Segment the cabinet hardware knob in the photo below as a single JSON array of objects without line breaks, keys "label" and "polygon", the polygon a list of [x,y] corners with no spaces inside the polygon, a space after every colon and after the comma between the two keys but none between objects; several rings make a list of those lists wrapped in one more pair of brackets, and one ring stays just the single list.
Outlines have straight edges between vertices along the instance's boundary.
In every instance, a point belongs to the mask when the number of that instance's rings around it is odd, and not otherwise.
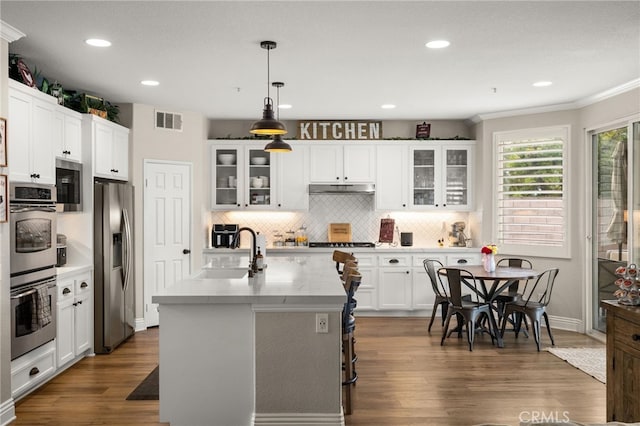
[{"label": "cabinet hardware knob", "polygon": [[241,205],[242,204],[237,204],[237,207],[240,207]]},{"label": "cabinet hardware knob", "polygon": [[278,207],[281,207],[281,204],[279,202]]},{"label": "cabinet hardware knob", "polygon": [[391,259],[390,258],[389,263],[394,264],[400,263],[399,262],[399,260],[397,259]]},{"label": "cabinet hardware knob", "polygon": [[337,177],[336,176],[336,180],[339,180],[341,178]]},{"label": "cabinet hardware knob", "polygon": [[406,204],[402,204],[403,207],[406,207]]},{"label": "cabinet hardware knob", "polygon": [[34,367],[30,370],[29,375],[29,376],[33,376],[39,374],[40,370],[36,367]]},{"label": "cabinet hardware knob", "polygon": [[89,287],[88,286],[88,284],[86,282],[82,282],[80,287],[83,288]]},{"label": "cabinet hardware knob", "polygon": [[443,204],[443,207],[446,207],[446,204]]},{"label": "cabinet hardware knob", "polygon": [[458,259],[457,263],[460,264],[465,264],[469,262],[465,259]]},{"label": "cabinet hardware knob", "polygon": [[192,252],[188,249],[183,249],[183,254],[189,254]]},{"label": "cabinet hardware knob", "polygon": [[406,271],[406,274],[410,274],[410,271]]},{"label": "cabinet hardware knob", "polygon": [[120,171],[117,169],[111,169],[110,171],[113,173],[117,173]]},{"label": "cabinet hardware knob", "polygon": [[74,306],[77,306],[78,304],[79,303],[75,302],[71,304]]},{"label": "cabinet hardware knob", "polygon": [[349,179],[348,178],[346,175],[344,178],[345,181]]},{"label": "cabinet hardware knob", "polygon": [[62,294],[65,295],[71,293],[70,289],[67,287],[66,286],[63,290]]},{"label": "cabinet hardware knob", "polygon": [[638,334],[633,334],[632,336],[632,340],[635,341],[639,341],[640,339],[640,335]]},{"label": "cabinet hardware knob", "polygon": [[81,305],[82,304],[82,300],[79,300],[77,303],[77,305]]}]

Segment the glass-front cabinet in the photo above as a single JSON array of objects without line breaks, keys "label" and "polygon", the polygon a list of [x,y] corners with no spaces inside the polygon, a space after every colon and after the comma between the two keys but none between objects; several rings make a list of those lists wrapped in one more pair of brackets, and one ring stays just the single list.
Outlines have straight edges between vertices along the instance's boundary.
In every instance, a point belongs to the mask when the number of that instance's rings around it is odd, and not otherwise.
[{"label": "glass-front cabinet", "polygon": [[271,208],[273,196],[272,191],[272,173],[271,154],[263,150],[263,146],[247,147],[217,146],[213,145],[211,149],[212,179],[212,193],[211,208],[215,210],[226,210]]},{"label": "glass-front cabinet", "polygon": [[427,147],[412,147],[410,156],[411,162],[412,177],[410,181],[411,187],[411,199],[412,207],[418,209],[438,209],[463,210],[472,209],[471,185],[473,147],[469,145],[443,146],[436,145]]}]

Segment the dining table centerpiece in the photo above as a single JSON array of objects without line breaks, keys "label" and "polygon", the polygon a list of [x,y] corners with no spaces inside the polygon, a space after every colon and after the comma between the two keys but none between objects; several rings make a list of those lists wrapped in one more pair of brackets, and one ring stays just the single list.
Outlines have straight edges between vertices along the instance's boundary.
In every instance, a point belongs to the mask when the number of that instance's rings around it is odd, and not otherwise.
[{"label": "dining table centerpiece", "polygon": [[489,244],[481,247],[483,269],[484,268],[486,272],[491,272],[495,271],[496,265],[495,256],[498,252],[496,244]]}]

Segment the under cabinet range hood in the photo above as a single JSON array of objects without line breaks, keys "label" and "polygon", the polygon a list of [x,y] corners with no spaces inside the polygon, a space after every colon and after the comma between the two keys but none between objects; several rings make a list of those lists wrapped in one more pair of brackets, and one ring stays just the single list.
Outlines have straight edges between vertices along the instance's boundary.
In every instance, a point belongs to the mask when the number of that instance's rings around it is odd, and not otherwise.
[{"label": "under cabinet range hood", "polygon": [[372,184],[309,184],[309,194],[375,194],[375,184],[371,183]]}]

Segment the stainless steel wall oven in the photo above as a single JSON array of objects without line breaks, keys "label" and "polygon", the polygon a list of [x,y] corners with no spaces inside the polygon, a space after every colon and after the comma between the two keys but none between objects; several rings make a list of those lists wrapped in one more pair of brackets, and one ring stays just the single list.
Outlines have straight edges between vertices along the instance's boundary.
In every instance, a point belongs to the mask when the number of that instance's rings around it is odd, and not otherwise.
[{"label": "stainless steel wall oven", "polygon": [[31,183],[12,183],[10,185],[10,275],[11,297],[11,358],[14,359],[56,338],[56,274],[55,265],[57,260],[56,237],[56,186]]}]

